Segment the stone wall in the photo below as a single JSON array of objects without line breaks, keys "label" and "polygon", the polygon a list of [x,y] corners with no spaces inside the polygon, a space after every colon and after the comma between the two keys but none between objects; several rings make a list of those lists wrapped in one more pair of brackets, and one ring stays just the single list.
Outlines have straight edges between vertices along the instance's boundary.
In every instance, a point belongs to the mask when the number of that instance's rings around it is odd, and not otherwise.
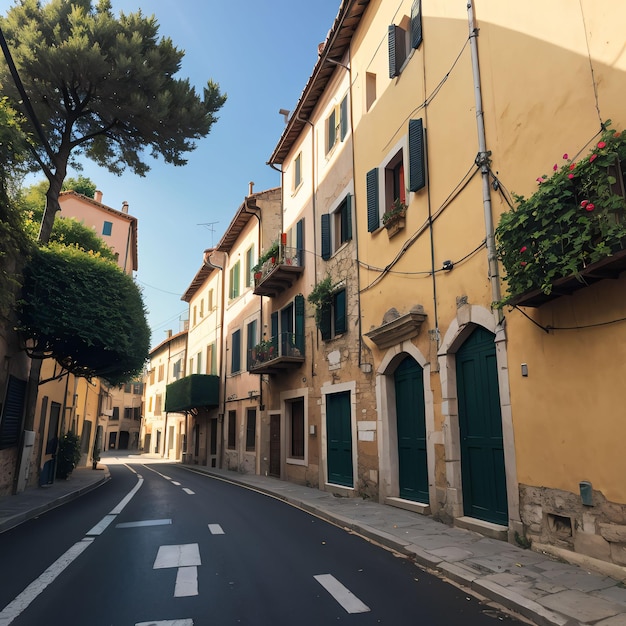
[{"label": "stone wall", "polygon": [[600,491],[592,490],[591,505],[584,505],[580,495],[556,489],[520,485],[520,509],[521,517],[527,537],[534,541],[551,545],[622,566],[626,566],[626,505],[608,501]]}]

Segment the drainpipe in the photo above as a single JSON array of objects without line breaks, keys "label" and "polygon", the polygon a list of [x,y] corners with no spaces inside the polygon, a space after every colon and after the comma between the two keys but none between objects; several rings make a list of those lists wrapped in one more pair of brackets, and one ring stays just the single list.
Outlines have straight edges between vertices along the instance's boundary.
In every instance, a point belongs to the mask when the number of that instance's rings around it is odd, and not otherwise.
[{"label": "drainpipe", "polygon": [[[219,450],[218,454],[219,460],[219,468],[223,468],[223,427],[225,418],[226,404],[226,338],[224,330],[225,289],[225,285],[224,266],[220,266],[213,263],[210,258],[214,250],[210,250],[204,254],[204,264],[211,268],[220,270],[222,278],[221,285],[221,298],[220,323],[221,345],[220,363],[221,377],[223,381],[222,408],[222,431],[219,435]],[[226,261],[227,253],[223,253]]]},{"label": "drainpipe", "polygon": [[[477,39],[479,31],[475,25],[473,5],[473,0],[468,0],[467,7],[468,13],[470,46],[473,76],[479,151],[475,163],[480,167],[482,180],[483,200],[486,240],[486,247],[488,256],[489,278],[491,285],[492,303],[501,300],[501,290],[499,276],[499,271],[495,246],[494,227],[492,212],[489,178],[489,159],[491,152],[487,151],[483,109],[482,104],[481,84],[478,54]],[[503,318],[501,309],[495,309],[494,313],[497,323],[501,323]]]}]

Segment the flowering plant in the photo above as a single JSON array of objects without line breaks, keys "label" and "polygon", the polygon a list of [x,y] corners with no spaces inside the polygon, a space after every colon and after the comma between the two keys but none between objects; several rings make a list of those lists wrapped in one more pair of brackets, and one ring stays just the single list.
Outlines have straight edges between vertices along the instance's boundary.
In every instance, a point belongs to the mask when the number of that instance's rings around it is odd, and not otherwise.
[{"label": "flowering plant", "polygon": [[382,217],[382,221],[384,226],[398,218],[406,216],[407,205],[403,203],[400,199],[395,199],[393,203],[391,208],[384,213]]},{"label": "flowering plant", "polygon": [[626,175],[626,136],[607,128],[611,122],[607,122],[601,138],[588,155],[576,161],[563,154],[564,165],[554,164],[552,176],[544,175],[537,179],[538,189],[531,197],[515,196],[516,206],[501,216],[496,232],[497,252],[506,274],[507,296],[497,305],[502,306],[521,294],[538,289],[549,295],[553,282],[559,278],[578,274],[587,266],[609,256],[626,243],[626,201],[624,192]]}]

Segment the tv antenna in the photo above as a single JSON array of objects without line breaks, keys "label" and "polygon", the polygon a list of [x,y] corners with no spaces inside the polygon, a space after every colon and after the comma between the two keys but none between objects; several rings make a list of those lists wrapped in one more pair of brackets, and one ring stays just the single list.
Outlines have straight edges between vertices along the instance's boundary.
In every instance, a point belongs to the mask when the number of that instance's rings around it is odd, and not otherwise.
[{"label": "tv antenna", "polygon": [[196,224],[202,226],[203,226],[208,229],[211,233],[211,246],[212,248],[214,244],[213,242],[213,238],[215,231],[214,225],[218,223],[218,221],[213,221],[215,222],[201,223]]}]

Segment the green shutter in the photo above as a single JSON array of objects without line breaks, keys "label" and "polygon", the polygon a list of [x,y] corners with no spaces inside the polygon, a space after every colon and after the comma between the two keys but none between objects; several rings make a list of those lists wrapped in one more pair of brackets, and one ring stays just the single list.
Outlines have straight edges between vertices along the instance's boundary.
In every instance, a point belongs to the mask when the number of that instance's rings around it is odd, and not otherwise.
[{"label": "green shutter", "polygon": [[304,319],[305,311],[304,296],[300,294],[295,296],[294,300],[295,316],[295,345],[302,355],[304,354]]},{"label": "green shutter", "polygon": [[403,39],[404,31],[399,27],[393,24],[388,27],[388,41],[389,63],[389,79],[399,75],[402,62],[403,51],[402,49],[404,44]]},{"label": "green shutter", "polygon": [[423,40],[422,27],[421,0],[415,0],[412,6],[411,13],[411,47],[417,49]]},{"label": "green shutter", "polygon": [[344,289],[335,293],[333,299],[334,335],[344,334],[347,330],[346,293],[346,290]]},{"label": "green shutter", "polygon": [[340,138],[342,142],[347,135],[348,129],[348,99],[346,95],[341,102],[340,109]]},{"label": "green shutter", "polygon": [[298,259],[299,266],[303,267],[305,265],[304,250],[304,217],[297,222],[296,227],[296,244]]},{"label": "green shutter", "polygon": [[336,140],[336,114],[334,110],[333,110],[328,119],[328,139],[327,152],[329,152],[335,144]]},{"label": "green shutter", "polygon": [[332,310],[331,306],[321,309],[320,318],[320,322],[319,329],[321,333],[322,340],[326,341],[331,338],[331,328]]},{"label": "green shutter", "polygon": [[238,330],[232,333],[231,358],[231,373],[235,373],[240,371],[240,364],[241,342],[240,343],[241,336],[241,332],[242,331]]},{"label": "green shutter", "polygon": [[321,214],[321,255],[322,259],[327,260],[330,258],[331,254],[330,226],[330,214]]},{"label": "green shutter", "polygon": [[271,314],[271,339],[272,345],[276,348],[278,344],[278,335],[279,331],[278,316],[278,312],[276,311]]},{"label": "green shutter", "polygon": [[346,220],[345,227],[345,240],[352,240],[352,206],[351,208],[352,200],[352,195],[348,194],[345,201],[346,204],[345,209]]},{"label": "green shutter", "polygon": [[366,178],[367,202],[367,214],[368,232],[372,232],[378,229],[380,222],[379,210],[378,169],[375,168],[367,173]]},{"label": "green shutter", "polygon": [[424,132],[422,118],[414,120],[409,120],[409,185],[410,191],[416,192],[426,186],[425,160],[424,141]]}]

